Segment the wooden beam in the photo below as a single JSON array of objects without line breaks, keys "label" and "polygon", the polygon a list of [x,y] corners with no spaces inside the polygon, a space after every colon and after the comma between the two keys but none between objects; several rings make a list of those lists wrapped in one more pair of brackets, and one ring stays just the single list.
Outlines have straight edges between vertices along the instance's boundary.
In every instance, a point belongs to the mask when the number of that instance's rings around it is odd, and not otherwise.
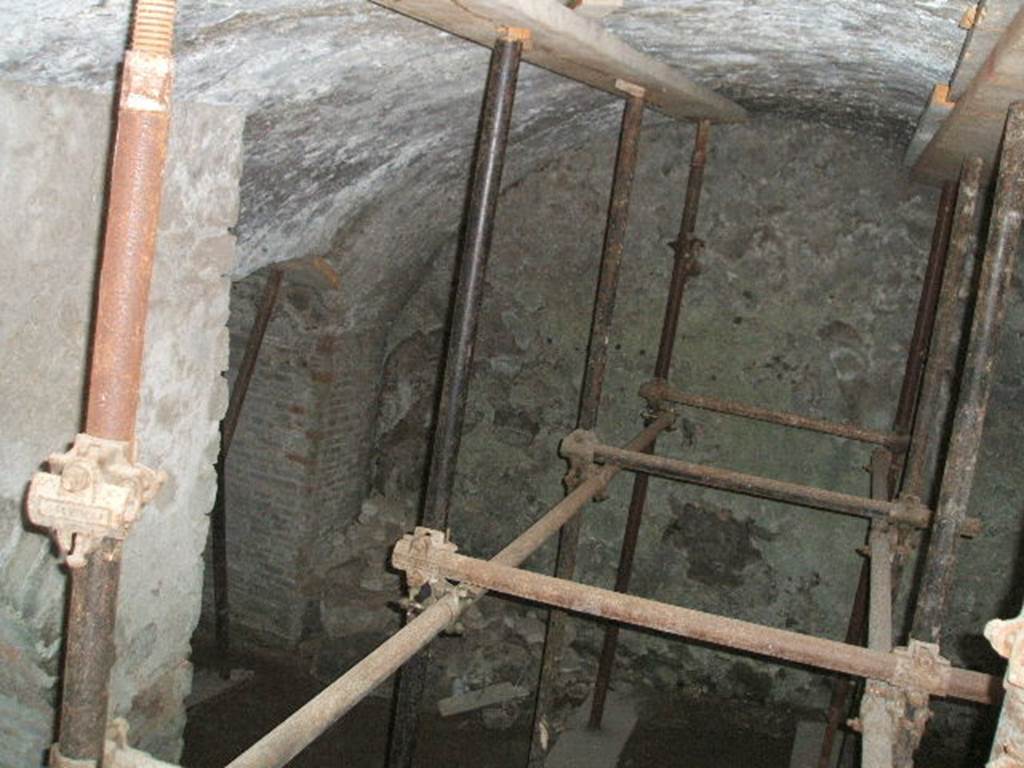
[{"label": "wooden beam", "polygon": [[983,174],[986,178],[992,173],[1009,105],[1014,101],[1024,99],[1024,10],[1019,10],[991,51],[987,59],[914,165],[913,174],[918,180],[933,183],[955,180],[958,176],[962,161],[968,157],[981,157],[985,164]]},{"label": "wooden beam", "polygon": [[936,85],[933,89],[929,102],[918,121],[916,131],[909,144],[904,157],[904,165],[910,167],[915,164],[927,146],[937,133],[943,122],[952,112],[954,104],[949,98],[950,87],[946,85]]},{"label": "wooden beam", "polygon": [[716,122],[744,122],[747,118],[745,110],[730,100],[688,80],[682,73],[636,50],[609,33],[599,24],[553,0],[373,0],[378,4],[466,39],[491,48],[501,28],[519,28],[529,30],[530,38],[522,56],[526,61],[559,74],[616,95],[624,95],[617,82],[622,81],[644,88],[647,104],[672,117],[689,120],[706,119]]}]

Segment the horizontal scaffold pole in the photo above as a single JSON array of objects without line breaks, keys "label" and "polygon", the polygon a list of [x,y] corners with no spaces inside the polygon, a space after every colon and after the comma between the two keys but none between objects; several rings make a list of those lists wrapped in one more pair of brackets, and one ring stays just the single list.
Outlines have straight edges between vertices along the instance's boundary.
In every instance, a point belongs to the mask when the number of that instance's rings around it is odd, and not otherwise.
[{"label": "horizontal scaffold pole", "polygon": [[[881,519],[918,528],[927,528],[933,513],[916,499],[888,501],[834,491],[646,453],[602,444],[591,431],[576,430],[562,441],[561,452],[571,460],[617,466],[628,470],[715,489],[844,514],[874,519]],[[980,531],[978,520],[966,519],[960,530],[961,536],[974,536]]]},{"label": "horizontal scaffold pole", "polygon": [[640,390],[641,397],[651,400],[673,403],[728,415],[831,435],[838,437],[881,446],[896,450],[904,449],[909,441],[907,435],[894,432],[869,429],[851,424],[818,419],[788,412],[769,409],[729,400],[683,392],[662,380],[656,379],[643,385]]},{"label": "horizontal scaffold pole", "polygon": [[452,548],[432,545],[443,533],[421,529],[395,546],[392,563],[413,579],[448,579],[578,613],[659,631],[664,633],[784,661],[925,690],[933,695],[984,703],[998,701],[1000,681],[994,676],[948,666],[924,668],[915,665],[913,655],[897,652],[889,653],[672,605],[520,569],[495,560],[487,561],[456,554]]}]

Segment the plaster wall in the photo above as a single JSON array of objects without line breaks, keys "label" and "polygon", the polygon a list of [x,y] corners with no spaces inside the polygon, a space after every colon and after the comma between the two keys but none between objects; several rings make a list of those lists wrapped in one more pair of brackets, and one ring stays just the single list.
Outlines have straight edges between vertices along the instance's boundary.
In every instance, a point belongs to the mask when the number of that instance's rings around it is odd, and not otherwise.
[{"label": "plaster wall", "polygon": [[[65,448],[80,428],[95,277],[99,260],[112,111],[111,97],[77,90],[2,82],[0,86],[0,211],[0,249],[5,255],[4,290],[0,298],[0,344],[4,362],[0,375],[0,635],[0,765],[16,768],[44,764],[44,749],[53,741],[55,682],[59,667],[66,578],[46,535],[25,527],[22,500],[31,475],[49,453]],[[189,642],[199,615],[203,549],[215,486],[213,467],[218,445],[217,425],[227,402],[221,373],[227,366],[228,275],[235,265],[234,239],[229,230],[237,222],[242,120],[236,109],[175,103],[147,335],[138,434],[141,462],[168,471],[169,479],[125,544],[116,641],[118,657],[111,683],[111,713],[129,718],[132,743],[167,760],[178,757],[184,720],[182,701],[190,686]]]}]

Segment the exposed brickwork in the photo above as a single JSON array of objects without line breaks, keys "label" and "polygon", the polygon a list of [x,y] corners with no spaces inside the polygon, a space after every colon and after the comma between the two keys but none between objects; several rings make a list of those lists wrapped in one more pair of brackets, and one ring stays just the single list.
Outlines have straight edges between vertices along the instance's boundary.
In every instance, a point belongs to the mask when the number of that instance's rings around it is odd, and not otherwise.
[{"label": "exposed brickwork", "polygon": [[[364,496],[374,423],[367,415],[375,411],[382,352],[381,332],[342,331],[332,326],[327,296],[308,286],[290,284],[287,277],[267,331],[227,464],[227,524],[231,620],[235,640],[292,649],[317,625],[325,577],[339,558],[334,543],[359,512]],[[231,383],[241,360],[265,276],[259,274],[235,284],[232,300],[231,337]],[[204,605],[204,630],[209,632],[212,613],[212,579],[207,575]]]}]

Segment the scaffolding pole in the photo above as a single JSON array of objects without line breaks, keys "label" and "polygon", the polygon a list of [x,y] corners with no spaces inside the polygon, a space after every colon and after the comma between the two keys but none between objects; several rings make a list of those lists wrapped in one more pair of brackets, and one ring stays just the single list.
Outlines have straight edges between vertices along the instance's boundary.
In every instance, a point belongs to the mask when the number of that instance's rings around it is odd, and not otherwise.
[{"label": "scaffolding pole", "polygon": [[[625,105],[617,154],[591,327],[577,424],[580,428],[591,429],[596,425],[607,366],[609,340],[625,241],[630,201],[638,156],[640,135],[645,104],[643,89],[632,88]],[[567,617],[562,611],[549,611],[539,679],[528,763],[533,764],[542,763],[545,753],[544,725],[551,711],[565,644],[565,628]],[[559,578],[572,578],[574,574],[582,521],[576,517],[560,533],[555,572]],[[581,478],[571,475],[566,478],[570,488]]]},{"label": "scaffolding pole", "polygon": [[[710,122],[702,119],[696,127],[679,233],[673,246],[673,265],[662,325],[654,374],[656,378],[666,379],[670,371],[682,302],[686,286],[698,268],[697,258],[700,246],[694,235],[699,206],[710,131]],[[634,558],[647,495],[649,478],[640,473],[634,480],[616,575],[615,588],[616,592],[628,592]],[[616,652],[619,628],[616,624],[608,624],[605,629],[596,678],[589,722],[591,728],[600,728]],[[653,453],[655,447],[653,442],[646,451]]]},{"label": "scaffolding pole", "polygon": [[486,561],[457,554],[451,545],[437,546],[436,542],[445,538],[441,532],[421,529],[397,543],[392,558],[392,565],[416,579],[446,579],[578,613],[649,629],[680,637],[770,658],[887,682],[901,686],[911,681],[924,687],[933,695],[990,704],[998,697],[998,679],[983,673],[948,667],[934,675],[918,675],[902,654],[885,652],[676,606],[529,571],[494,561]]},{"label": "scaffolding pole", "polygon": [[136,426],[149,300],[168,141],[173,77],[172,44],[175,0],[138,0],[121,77],[106,222],[91,351],[84,434],[78,435],[70,452],[49,456],[49,471],[34,474],[26,504],[29,521],[50,530],[69,568],[70,581],[57,742],[50,751],[50,765],[96,767],[103,763],[108,715],[109,679],[115,656],[115,627],[123,539],[159,487],[164,476],[137,463]]},{"label": "scaffolding pole", "polygon": [[[965,520],[974,480],[994,373],[998,344],[1024,216],[1024,101],[1010,105],[1005,129],[992,215],[980,276],[965,365],[964,383],[958,402],[942,479],[936,516],[931,530],[922,579],[915,608],[911,637],[923,643],[939,646],[950,593],[955,575],[958,533]],[[910,765],[928,718],[928,702],[926,696],[906,706],[904,722],[912,724],[901,729],[896,748],[896,766]]]},{"label": "scaffolding pole", "polygon": [[[456,466],[461,439],[486,270],[491,244],[523,44],[530,35],[523,30],[503,29],[496,38],[488,72],[475,161],[466,217],[466,226],[460,254],[459,270],[440,397],[435,422],[431,451],[431,460],[421,519],[425,526],[447,527]],[[396,687],[387,762],[388,768],[412,768],[419,712],[426,681],[427,658],[418,657],[403,669]]]},{"label": "scaffolding pole", "polygon": [[[869,589],[868,647],[876,651],[891,652],[893,639],[893,550],[896,530],[885,521],[872,521],[869,533]],[[882,680],[867,680],[861,703],[859,724],[863,735],[862,750],[862,768],[892,768],[895,723],[889,703],[895,688]],[[872,454],[871,469],[871,488],[873,498],[891,499],[891,468],[895,460],[888,451],[878,450]]]},{"label": "scaffolding pole", "polygon": [[893,450],[901,450],[907,446],[907,436],[894,431],[889,432],[869,429],[855,425],[808,417],[793,413],[774,410],[709,396],[686,393],[672,386],[664,380],[656,379],[642,385],[639,395],[651,402],[672,403],[772,424],[811,431],[851,440],[887,447]]}]

